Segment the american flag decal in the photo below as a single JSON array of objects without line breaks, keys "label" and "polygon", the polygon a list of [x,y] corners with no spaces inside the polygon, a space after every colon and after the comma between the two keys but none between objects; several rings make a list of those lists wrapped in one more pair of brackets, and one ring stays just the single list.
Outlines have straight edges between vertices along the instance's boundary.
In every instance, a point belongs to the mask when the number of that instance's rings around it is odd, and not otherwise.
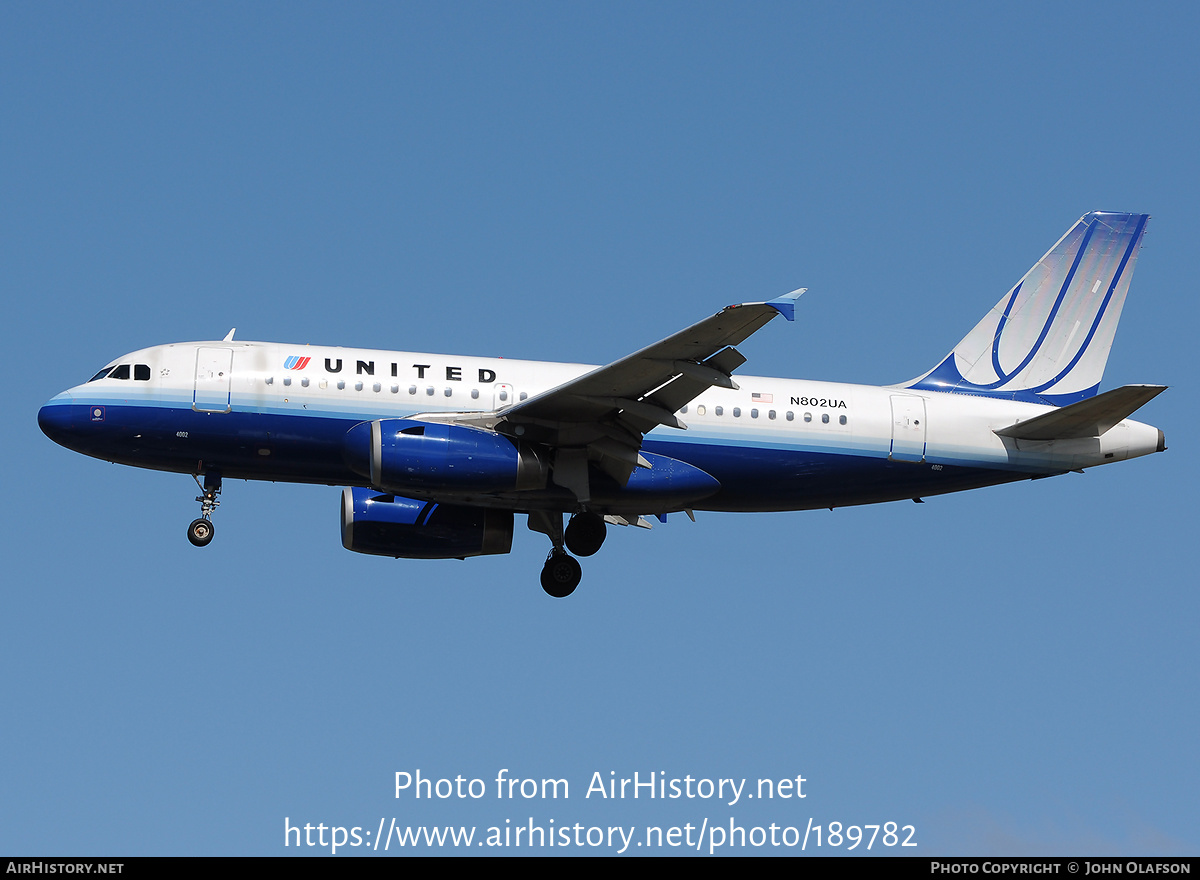
[{"label": "american flag decal", "polygon": [[302,370],[307,366],[311,359],[310,357],[306,357],[290,356],[285,359],[285,369],[290,370]]},{"label": "american flag decal", "polygon": [[769,393],[765,394],[757,393],[752,393],[752,402],[758,403],[769,404],[773,402],[773,395]]}]

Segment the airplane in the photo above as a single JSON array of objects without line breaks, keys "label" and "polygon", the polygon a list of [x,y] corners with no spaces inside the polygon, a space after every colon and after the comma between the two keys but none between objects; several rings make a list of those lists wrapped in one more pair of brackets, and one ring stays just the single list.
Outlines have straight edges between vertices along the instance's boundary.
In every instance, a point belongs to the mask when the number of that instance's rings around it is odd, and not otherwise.
[{"label": "airplane", "polygon": [[1128,385],[1097,393],[1149,217],[1145,214],[1092,212],[1083,216],[935,367],[913,380],[881,387],[736,375],[746,359],[735,347],[779,315],[792,322],[800,290],[766,302],[737,304],[606,366],[282,344],[225,339],[154,346],[119,357],[86,381],[54,397],[39,410],[38,423],[48,437],[69,449],[110,462],[191,475],[200,488],[201,515],[187,527],[190,543],[202,548],[214,538],[213,516],[225,478],[342,485],[341,538],[349,551],[402,558],[459,558],[511,552],[516,513],[553,545],[541,572],[542,589],[555,598],[570,595],[582,579],[578,560],[600,550],[610,525],[650,527],[649,518],[697,511],[788,511],[904,500],[1071,472],[1166,450],[1163,431],[1128,418],[1166,386]]}]

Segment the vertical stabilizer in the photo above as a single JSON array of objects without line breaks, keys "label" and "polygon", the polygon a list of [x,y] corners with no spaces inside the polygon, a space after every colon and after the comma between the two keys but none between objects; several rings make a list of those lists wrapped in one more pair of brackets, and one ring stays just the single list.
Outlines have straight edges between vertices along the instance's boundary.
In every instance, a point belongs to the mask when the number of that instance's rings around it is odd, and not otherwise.
[{"label": "vertical stabilizer", "polygon": [[905,387],[1008,398],[1064,405],[1096,395],[1102,377],[1149,216],[1145,214],[1095,212],[1084,215],[958,345],[937,367]]}]

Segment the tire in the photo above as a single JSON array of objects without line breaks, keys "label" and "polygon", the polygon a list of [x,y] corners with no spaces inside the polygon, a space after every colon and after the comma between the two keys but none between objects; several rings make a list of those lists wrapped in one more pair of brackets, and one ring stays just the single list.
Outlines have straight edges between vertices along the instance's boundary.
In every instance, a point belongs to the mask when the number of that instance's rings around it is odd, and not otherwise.
[{"label": "tire", "polygon": [[592,513],[579,513],[571,517],[564,532],[564,541],[568,549],[578,556],[587,557],[597,553],[603,544],[607,534],[607,525],[602,517]]},{"label": "tire", "polygon": [[575,559],[563,551],[554,551],[547,560],[541,573],[541,585],[546,593],[555,598],[564,598],[571,595],[580,582],[582,575],[581,567]]},{"label": "tire", "polygon": [[210,543],[215,533],[215,529],[210,520],[202,518],[194,520],[189,526],[187,534],[189,540],[194,546],[203,547]]}]

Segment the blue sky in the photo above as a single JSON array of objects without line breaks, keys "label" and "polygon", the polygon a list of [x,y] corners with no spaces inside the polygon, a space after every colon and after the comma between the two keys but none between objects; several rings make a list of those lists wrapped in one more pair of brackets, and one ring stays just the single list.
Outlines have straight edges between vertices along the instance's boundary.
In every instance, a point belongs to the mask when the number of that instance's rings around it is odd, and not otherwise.
[{"label": "blue sky", "polygon": [[[35,854],[283,854],[283,819],[331,825],[549,823],[682,825],[688,822],[914,824],[921,854],[1195,854],[1200,847],[1195,549],[1195,323],[1197,11],[1187,4],[686,4],[43,4],[7,4],[0,13],[0,248],[8,361],[3,524],[5,638],[0,643],[0,852]],[[190,478],[107,465],[55,446],[36,429],[37,407],[123,352],[164,342],[221,337],[236,324],[239,338],[605,363],[721,308],[807,286],[793,325],[775,322],[744,345],[748,373],[883,384],[914,377],[934,365],[1080,215],[1092,209],[1153,214],[1103,385],[1171,384],[1139,417],[1166,431],[1168,453],[1076,475],[876,508],[766,515],[705,514],[612,534],[570,601],[550,601],[536,584],[546,540],[519,528],[511,556],[433,563],[351,555],[339,546],[337,488],[227,482],[213,545],[197,552],[183,534],[197,507]],[[593,773],[745,778],[805,776],[807,799],[788,802],[600,801],[582,796]],[[395,771],[431,776],[568,778],[569,801],[416,801],[392,796]]]}]

